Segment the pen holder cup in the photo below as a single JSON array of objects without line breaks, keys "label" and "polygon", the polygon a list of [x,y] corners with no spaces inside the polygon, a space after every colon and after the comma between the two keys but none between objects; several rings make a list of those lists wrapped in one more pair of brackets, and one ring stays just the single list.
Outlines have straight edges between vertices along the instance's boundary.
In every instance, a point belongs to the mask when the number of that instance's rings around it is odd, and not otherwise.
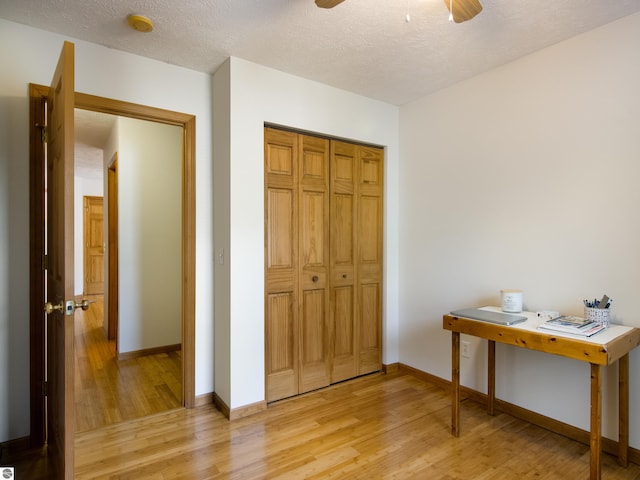
[{"label": "pen holder cup", "polygon": [[610,323],[610,310],[607,308],[602,309],[598,308],[584,307],[584,318],[587,320],[602,324],[606,327],[609,327]]}]

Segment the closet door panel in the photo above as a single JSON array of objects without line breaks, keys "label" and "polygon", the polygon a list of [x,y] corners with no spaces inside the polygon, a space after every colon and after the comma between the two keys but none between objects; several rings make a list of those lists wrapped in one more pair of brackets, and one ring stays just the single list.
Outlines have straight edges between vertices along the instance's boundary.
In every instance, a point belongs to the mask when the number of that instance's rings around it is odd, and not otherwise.
[{"label": "closet door panel", "polygon": [[381,370],[381,283],[363,283],[360,288],[359,348],[359,369],[358,373],[360,375]]},{"label": "closet door panel", "polygon": [[269,188],[267,194],[267,203],[266,207],[269,212],[266,228],[267,266],[269,273],[274,273],[271,269],[294,269],[296,264],[296,259],[294,258],[295,248],[295,234],[293,213],[294,203],[294,192],[290,189]]},{"label": "closet door panel", "polygon": [[334,193],[348,193],[353,194],[355,186],[356,158],[356,146],[348,143],[333,141],[332,172],[332,188]]},{"label": "closet door panel", "polygon": [[328,284],[330,235],[329,228],[329,140],[300,135],[299,168],[300,172],[299,183],[300,215],[299,220],[299,270],[300,306],[299,317],[301,322],[300,343],[300,394],[330,384],[329,331],[328,313],[329,307],[329,295]]},{"label": "closet door panel", "polygon": [[352,284],[345,286],[334,286],[333,291],[333,321],[335,333],[333,348],[333,359],[331,379],[332,383],[342,381],[357,376],[356,361],[354,326],[353,317],[355,298]]},{"label": "closet door panel", "polygon": [[297,394],[298,389],[297,382],[297,351],[295,347],[297,334],[295,322],[294,296],[290,293],[268,294],[267,298],[266,347],[266,369],[268,373],[267,380],[267,400],[272,401]]},{"label": "closet door panel", "polygon": [[329,385],[328,330],[327,311],[328,307],[327,268],[328,257],[325,253],[328,247],[328,239],[326,235],[326,194],[321,192],[303,192],[301,202],[302,220],[300,224],[300,262],[302,266],[300,277],[301,299],[300,312],[301,326],[300,349],[300,392],[302,393]]},{"label": "closet door panel", "polygon": [[360,257],[359,260],[361,265],[377,265],[381,264],[382,246],[382,239],[380,233],[380,227],[382,203],[382,199],[378,196],[373,196],[361,195],[359,203],[359,211],[360,215],[358,236],[359,242]]},{"label": "closet door panel", "polygon": [[327,354],[326,306],[325,289],[318,290],[308,290],[303,293],[301,321],[301,336],[300,340],[301,354],[301,378],[300,393],[306,392],[329,385],[329,368]]},{"label": "closet door panel", "polygon": [[302,147],[301,164],[301,172],[300,183],[308,187],[314,186],[321,190],[325,191],[327,187],[329,163],[329,144],[328,140],[307,136],[301,136]]},{"label": "closet door panel", "polygon": [[379,148],[359,146],[360,170],[360,186],[362,193],[382,193],[383,179],[383,151]]},{"label": "closet door panel", "polygon": [[353,216],[355,210],[353,194],[340,194],[334,193],[332,196],[332,222],[333,238],[332,263],[335,268],[344,267],[349,267],[352,271],[355,263],[354,246],[354,220]]},{"label": "closet door panel", "polygon": [[301,228],[300,232],[301,236],[301,261],[304,268],[318,268],[326,270],[327,262],[325,251],[328,248],[326,236],[327,227],[325,218],[328,214],[327,209],[327,195],[325,192],[303,191],[301,204],[302,216]]},{"label": "closet door panel", "polygon": [[299,146],[297,136],[291,133],[265,128],[265,353],[266,401],[273,401],[299,393],[298,320],[298,242],[297,219],[298,215],[296,158]]},{"label": "closet door panel", "polygon": [[356,285],[357,205],[356,198],[357,146],[346,142],[332,141],[331,166],[331,296],[331,322],[333,335],[331,344],[332,370],[331,379],[333,383],[357,376],[357,326],[355,321],[358,307],[356,300]]},{"label": "closet door panel", "polygon": [[358,301],[360,309],[358,313],[358,343],[359,361],[358,374],[364,374],[380,370],[382,366],[382,337],[381,333],[382,317],[382,293],[383,241],[383,149],[360,146],[359,150],[358,165],[358,227],[357,231],[358,245],[357,265],[358,273]]}]

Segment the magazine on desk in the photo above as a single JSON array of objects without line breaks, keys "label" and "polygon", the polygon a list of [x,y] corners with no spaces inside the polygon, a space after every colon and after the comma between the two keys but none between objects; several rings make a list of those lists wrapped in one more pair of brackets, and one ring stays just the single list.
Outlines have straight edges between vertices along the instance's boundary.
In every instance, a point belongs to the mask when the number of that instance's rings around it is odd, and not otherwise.
[{"label": "magazine on desk", "polygon": [[562,316],[544,322],[538,326],[538,330],[566,333],[585,337],[589,337],[598,333],[607,328],[603,325],[580,317],[570,316]]}]

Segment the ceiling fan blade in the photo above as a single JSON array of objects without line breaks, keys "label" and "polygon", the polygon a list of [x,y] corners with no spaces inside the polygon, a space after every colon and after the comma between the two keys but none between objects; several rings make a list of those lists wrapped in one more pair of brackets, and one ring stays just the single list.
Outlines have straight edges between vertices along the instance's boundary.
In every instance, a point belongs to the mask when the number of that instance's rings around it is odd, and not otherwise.
[{"label": "ceiling fan blade", "polygon": [[452,13],[453,19],[457,24],[471,19],[482,11],[482,6],[478,0],[444,0],[445,5],[450,11]]},{"label": "ceiling fan blade", "polygon": [[332,8],[343,2],[345,0],[315,0],[316,5],[321,8],[328,8],[326,9]]}]

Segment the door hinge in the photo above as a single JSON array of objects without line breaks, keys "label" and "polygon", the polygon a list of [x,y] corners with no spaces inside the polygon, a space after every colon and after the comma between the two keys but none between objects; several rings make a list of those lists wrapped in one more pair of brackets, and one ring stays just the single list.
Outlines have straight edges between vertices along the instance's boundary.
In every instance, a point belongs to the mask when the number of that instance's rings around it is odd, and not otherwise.
[{"label": "door hinge", "polygon": [[42,267],[44,271],[48,270],[48,255],[46,254],[44,254],[42,258]]},{"label": "door hinge", "polygon": [[41,135],[41,141],[42,143],[46,143],[47,141],[47,127],[46,125],[36,124],[35,127],[39,129],[40,129]]},{"label": "door hinge", "polygon": [[46,381],[44,381],[42,385],[42,393],[44,397],[47,397],[48,395],[48,382]]}]

